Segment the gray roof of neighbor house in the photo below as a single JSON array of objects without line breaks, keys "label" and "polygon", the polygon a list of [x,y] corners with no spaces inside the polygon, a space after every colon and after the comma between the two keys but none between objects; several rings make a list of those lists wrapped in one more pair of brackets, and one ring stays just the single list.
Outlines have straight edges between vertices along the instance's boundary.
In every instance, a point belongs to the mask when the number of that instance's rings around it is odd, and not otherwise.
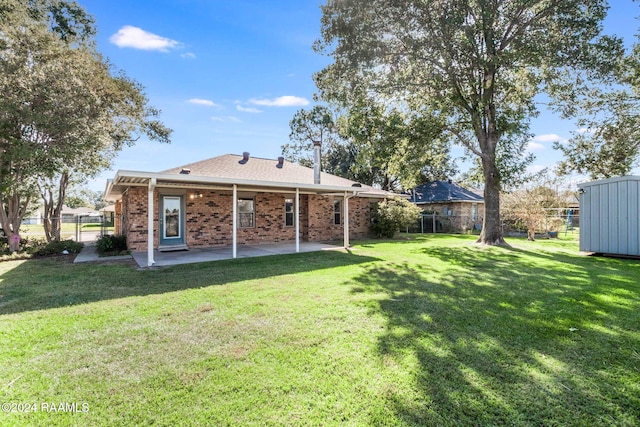
[{"label": "gray roof of neighbor house", "polygon": [[434,181],[419,186],[412,190],[410,200],[416,204],[431,203],[454,202],[467,202],[484,203],[483,197],[450,181]]},{"label": "gray roof of neighbor house", "polygon": [[73,208],[63,205],[61,211],[61,215],[87,216],[92,215],[99,215],[99,212],[94,209],[86,207]]},{"label": "gray roof of neighbor house", "polygon": [[270,189],[299,189],[307,193],[355,192],[362,196],[382,198],[391,196],[394,194],[330,174],[322,172],[320,184],[314,184],[314,170],[291,162],[251,157],[245,162],[242,155],[227,154],[159,172],[148,172],[119,170],[113,180],[108,181],[104,199],[116,200],[128,186],[147,186],[151,179],[156,179],[156,185],[195,188],[231,188],[235,185],[245,188]]}]

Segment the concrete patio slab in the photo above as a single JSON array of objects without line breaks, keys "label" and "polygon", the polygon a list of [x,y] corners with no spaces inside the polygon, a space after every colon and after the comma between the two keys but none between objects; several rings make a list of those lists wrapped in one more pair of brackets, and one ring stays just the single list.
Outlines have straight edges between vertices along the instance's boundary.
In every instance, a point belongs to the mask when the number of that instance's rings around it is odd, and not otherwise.
[{"label": "concrete patio slab", "polygon": [[[157,267],[232,259],[232,249],[229,245],[224,247],[208,248],[193,248],[185,251],[165,252],[154,251],[154,262],[153,267]],[[291,254],[296,253],[295,243],[280,243],[276,244],[252,245],[239,245],[237,248],[237,258],[244,258],[275,255]],[[300,242],[300,252],[309,252],[327,250],[340,250],[344,247],[323,243],[318,243]],[[141,267],[147,267],[147,251],[143,252],[134,252],[132,255],[137,264]]]},{"label": "concrete patio slab", "polygon": [[126,260],[130,259],[133,257],[130,255],[114,256],[100,257],[97,251],[97,247],[95,243],[88,243],[90,244],[85,244],[81,251],[77,255],[75,259],[74,258],[74,263],[97,262],[112,262]]}]

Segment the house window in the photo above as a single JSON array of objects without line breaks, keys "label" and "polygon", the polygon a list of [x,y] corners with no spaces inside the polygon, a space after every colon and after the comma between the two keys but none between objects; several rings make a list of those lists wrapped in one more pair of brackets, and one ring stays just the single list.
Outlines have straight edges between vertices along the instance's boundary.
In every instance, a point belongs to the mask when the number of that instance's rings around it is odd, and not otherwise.
[{"label": "house window", "polygon": [[341,222],[342,216],[342,200],[338,199],[334,199],[334,224],[336,225],[340,225],[342,221]]},{"label": "house window", "polygon": [[238,198],[238,218],[239,228],[251,228],[255,227],[255,202],[253,198]]},{"label": "house window", "polygon": [[294,203],[293,199],[285,199],[285,226],[290,227],[294,225]]},{"label": "house window", "polygon": [[477,221],[478,217],[478,204],[474,204],[476,203],[472,204],[472,221]]}]

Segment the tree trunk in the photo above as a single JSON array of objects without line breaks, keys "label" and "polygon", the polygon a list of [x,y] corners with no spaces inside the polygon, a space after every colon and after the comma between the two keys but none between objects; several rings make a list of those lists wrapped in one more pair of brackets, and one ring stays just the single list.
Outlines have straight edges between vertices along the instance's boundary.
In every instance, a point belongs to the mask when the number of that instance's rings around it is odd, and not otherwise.
[{"label": "tree trunk", "polygon": [[482,163],[485,186],[484,191],[485,215],[484,215],[482,231],[477,241],[479,243],[490,245],[507,245],[503,238],[500,210],[500,187],[499,172],[495,160],[495,155],[484,155],[482,158]]},{"label": "tree trunk", "polygon": [[25,214],[30,200],[30,196],[26,196],[22,201],[19,194],[13,194],[3,197],[0,203],[0,225],[8,239],[10,253],[19,250],[21,239],[19,233],[19,228]]},{"label": "tree trunk", "polygon": [[57,192],[57,198],[54,198],[52,189],[50,188],[41,187],[41,194],[44,204],[44,217],[43,222],[44,224],[45,236],[48,242],[55,241],[60,241],[61,237],[61,212],[70,178],[68,172],[63,172],[60,176]]}]

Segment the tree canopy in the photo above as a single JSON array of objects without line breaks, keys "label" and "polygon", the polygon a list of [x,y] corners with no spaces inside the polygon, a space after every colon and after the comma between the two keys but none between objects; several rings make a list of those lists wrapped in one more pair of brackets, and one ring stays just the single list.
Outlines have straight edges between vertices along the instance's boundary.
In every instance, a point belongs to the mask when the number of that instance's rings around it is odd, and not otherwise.
[{"label": "tree canopy", "polygon": [[315,46],[316,50],[332,56],[333,62],[315,76],[322,99],[347,107],[354,103],[354,95],[365,93],[385,105],[394,105],[431,124],[441,123],[441,131],[449,142],[461,145],[480,160],[484,181],[485,214],[480,243],[503,244],[500,216],[500,191],[503,180],[497,162],[498,147],[505,143],[503,136],[527,133],[530,118],[537,114],[534,97],[554,84],[566,69],[597,70],[603,68],[620,50],[620,40],[599,35],[608,4],[602,0],[455,0],[410,1],[380,0],[329,0],[323,8],[321,35]]},{"label": "tree canopy", "polygon": [[39,188],[45,203],[45,215],[54,213],[56,207],[61,208],[70,174],[90,176],[109,166],[114,154],[127,144],[132,144],[142,132],[152,139],[167,142],[171,131],[157,119],[159,111],[149,106],[140,84],[114,69],[95,49],[93,38],[95,31],[93,20],[77,3],[59,0],[35,0],[28,2],[6,0],[0,7],[0,88],[3,95],[0,103],[0,225],[12,240],[17,235],[24,208]]},{"label": "tree canopy", "polygon": [[569,141],[564,143],[555,142],[555,148],[563,153],[564,159],[560,164],[559,172],[563,174],[574,172],[588,175],[593,179],[599,179],[627,175],[640,159],[640,74],[640,44],[636,43],[629,54],[610,63],[610,68],[601,73],[588,74],[573,70],[566,74],[563,84],[556,86],[552,106],[566,118],[576,118],[579,130],[574,132]]},{"label": "tree canopy", "polygon": [[316,105],[310,110],[298,110],[290,123],[291,131],[290,138],[291,142],[282,147],[285,157],[289,160],[308,166],[312,165],[311,155],[314,141],[322,141],[322,169],[326,172],[391,191],[406,189],[433,179],[447,179],[455,173],[455,164],[451,158],[448,145],[436,134],[431,133],[433,128],[409,118],[405,112],[395,109],[387,110],[374,103],[361,102],[358,106],[353,106],[348,110],[340,110],[336,113],[326,106]]}]

